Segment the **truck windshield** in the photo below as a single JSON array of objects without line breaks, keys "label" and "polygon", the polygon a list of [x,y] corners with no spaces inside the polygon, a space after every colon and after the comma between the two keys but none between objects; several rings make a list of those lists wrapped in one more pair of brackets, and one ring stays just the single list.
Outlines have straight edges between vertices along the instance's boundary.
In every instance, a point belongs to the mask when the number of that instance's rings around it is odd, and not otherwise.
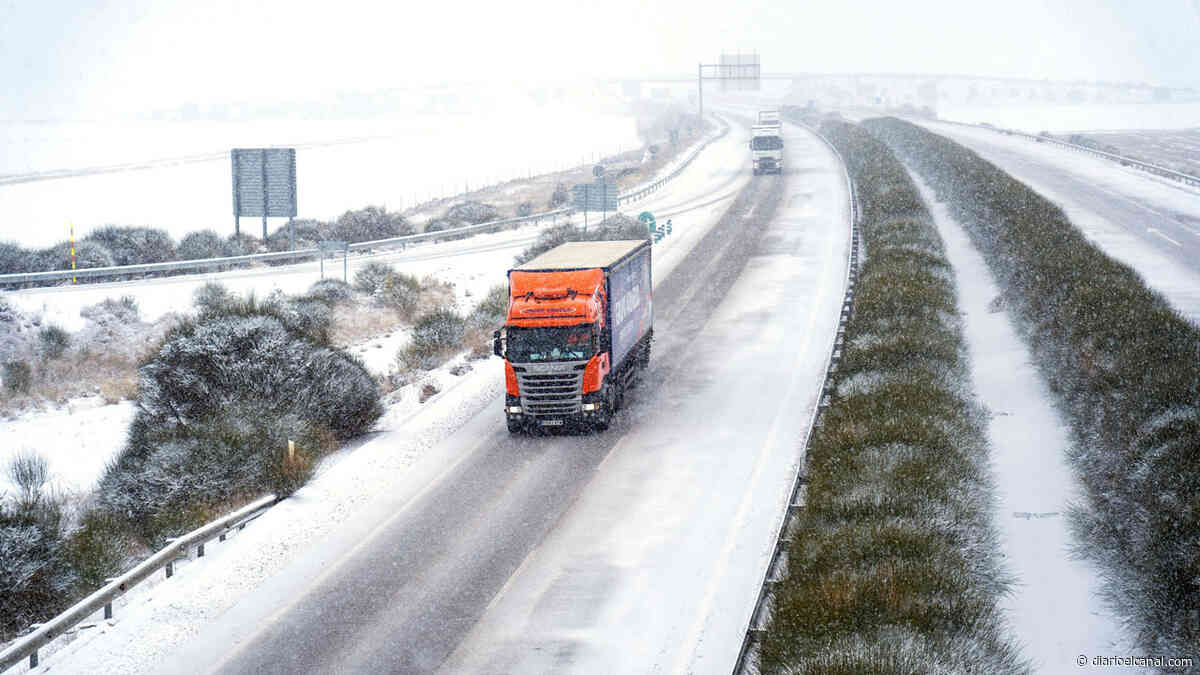
[{"label": "truck windshield", "polygon": [[595,352],[591,324],[563,327],[509,328],[507,332],[507,355],[509,360],[516,363],[546,361],[580,360],[590,358]]},{"label": "truck windshield", "polygon": [[782,149],[783,145],[782,139],[777,136],[760,136],[753,139],[753,149],[761,151]]}]

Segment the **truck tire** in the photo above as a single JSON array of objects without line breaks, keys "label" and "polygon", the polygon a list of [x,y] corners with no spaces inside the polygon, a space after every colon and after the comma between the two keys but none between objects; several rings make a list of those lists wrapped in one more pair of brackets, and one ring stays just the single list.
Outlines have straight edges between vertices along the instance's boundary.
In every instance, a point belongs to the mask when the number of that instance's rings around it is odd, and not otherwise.
[{"label": "truck tire", "polygon": [[522,420],[511,417],[506,417],[506,423],[508,431],[513,434],[520,433],[524,430],[524,426]]},{"label": "truck tire", "polygon": [[614,402],[615,398],[610,386],[606,385],[605,392],[596,415],[592,423],[593,430],[598,431],[605,431],[609,428],[614,411]]}]

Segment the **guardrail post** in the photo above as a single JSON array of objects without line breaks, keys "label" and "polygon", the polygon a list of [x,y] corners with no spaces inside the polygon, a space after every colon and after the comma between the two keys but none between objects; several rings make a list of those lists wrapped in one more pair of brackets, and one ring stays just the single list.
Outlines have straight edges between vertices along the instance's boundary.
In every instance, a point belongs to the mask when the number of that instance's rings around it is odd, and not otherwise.
[{"label": "guardrail post", "polygon": [[197,547],[197,558],[205,556],[204,550],[205,542],[200,542]]},{"label": "guardrail post", "polygon": [[111,601],[106,603],[104,607],[104,619],[108,620],[113,618],[113,612],[112,605]]},{"label": "guardrail post", "polygon": [[165,567],[166,578],[171,578],[173,575],[173,562],[168,562]]},{"label": "guardrail post", "polygon": [[30,669],[38,667],[38,652],[35,648],[31,653],[29,657]]}]

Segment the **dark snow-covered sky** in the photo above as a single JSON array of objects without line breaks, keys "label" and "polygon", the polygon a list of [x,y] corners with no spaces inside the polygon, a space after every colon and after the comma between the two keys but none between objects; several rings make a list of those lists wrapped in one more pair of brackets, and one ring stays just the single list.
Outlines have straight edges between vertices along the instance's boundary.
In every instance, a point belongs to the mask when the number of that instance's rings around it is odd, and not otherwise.
[{"label": "dark snow-covered sky", "polygon": [[917,72],[1139,82],[1200,87],[1200,0],[1007,0],[1001,3],[972,0],[744,0],[716,3],[680,0],[405,1],[205,0],[0,0],[0,75],[6,95],[0,103],[0,117],[26,119],[48,114],[88,114],[170,107],[189,102],[309,97],[334,90],[395,88],[422,82],[511,79],[520,81],[693,73],[698,62],[714,62],[722,51],[758,51],[765,72]]}]

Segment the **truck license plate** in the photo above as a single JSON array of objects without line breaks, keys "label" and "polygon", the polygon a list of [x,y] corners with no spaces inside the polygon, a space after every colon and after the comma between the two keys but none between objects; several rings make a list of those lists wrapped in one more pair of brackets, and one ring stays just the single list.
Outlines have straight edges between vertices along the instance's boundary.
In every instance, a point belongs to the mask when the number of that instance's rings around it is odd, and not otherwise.
[{"label": "truck license plate", "polygon": [[545,426],[559,426],[563,425],[563,419],[547,419],[545,420],[540,420],[538,425]]}]

